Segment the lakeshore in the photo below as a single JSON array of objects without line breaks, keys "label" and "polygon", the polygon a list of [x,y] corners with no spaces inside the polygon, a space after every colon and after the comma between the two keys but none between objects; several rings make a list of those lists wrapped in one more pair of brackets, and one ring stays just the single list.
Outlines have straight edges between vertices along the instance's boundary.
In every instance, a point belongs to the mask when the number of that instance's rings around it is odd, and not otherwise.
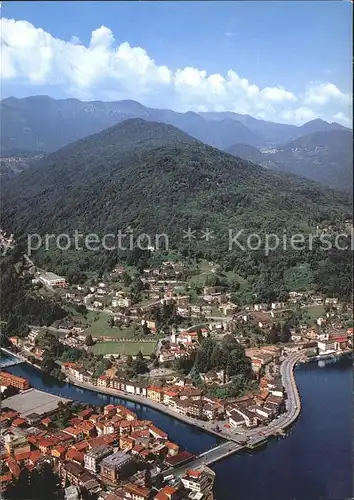
[{"label": "lakeshore", "polygon": [[[75,386],[102,394],[118,397],[124,400],[150,407],[158,411],[215,435],[219,438],[231,442],[231,447],[228,443],[218,444],[212,448],[193,460],[193,466],[209,465],[224,458],[247,448],[252,449],[266,442],[268,438],[272,436],[283,435],[286,430],[295,422],[299,415],[301,407],[301,403],[294,376],[294,369],[298,361],[303,358],[303,352],[301,351],[292,354],[283,361],[280,368],[283,386],[287,394],[286,403],[286,411],[277,418],[271,421],[267,426],[259,428],[246,430],[230,430],[228,433],[223,430],[213,428],[214,423],[207,423],[201,422],[194,418],[184,415],[175,412],[163,404],[153,401],[146,397],[125,393],[118,390],[105,387],[98,387],[92,384],[80,381],[72,377],[68,377],[69,381]],[[186,467],[184,466],[174,471],[174,475],[180,475],[186,471]],[[167,475],[172,472],[172,469],[166,472]]]},{"label": "lakeshore", "polygon": [[[352,361],[344,355],[338,363],[329,364],[322,368],[314,361],[297,365],[294,374],[302,403],[302,409],[296,425],[292,427],[286,438],[270,438],[266,445],[252,451],[241,452],[220,461],[211,466],[216,473],[215,496],[216,500],[234,500],[233,492],[238,491],[239,498],[243,500],[331,500],[335,498],[350,498],[352,491],[352,479],[350,475],[352,460],[352,450],[349,436],[351,432],[352,388]],[[202,453],[217,444],[216,437],[140,404],[124,401],[125,405],[139,414],[139,418],[149,419],[169,434],[171,438],[193,453]],[[89,404],[122,404],[122,399],[76,387],[70,384],[61,384],[37,370],[29,365],[23,364],[9,368],[8,371],[28,378],[33,387],[75,400],[79,400]],[[257,470],[257,481],[253,480]]]}]

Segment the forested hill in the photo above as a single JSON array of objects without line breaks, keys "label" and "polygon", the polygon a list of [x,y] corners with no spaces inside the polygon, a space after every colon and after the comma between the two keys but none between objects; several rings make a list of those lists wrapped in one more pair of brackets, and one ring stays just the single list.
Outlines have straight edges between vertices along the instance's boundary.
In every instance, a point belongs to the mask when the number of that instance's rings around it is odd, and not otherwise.
[{"label": "forested hill", "polygon": [[277,153],[267,156],[280,165],[281,170],[304,176],[317,181],[334,188],[346,190],[352,192],[353,186],[353,131],[343,128],[343,130],[332,130],[315,132],[301,137],[283,146],[278,148]]},{"label": "forested hill", "polygon": [[[107,130],[68,146],[46,157],[10,182],[3,196],[2,227],[15,233],[17,237],[25,233],[72,234],[75,229],[86,234],[91,233],[103,234],[131,228],[136,236],[141,232],[152,234],[166,232],[174,248],[224,262],[225,266],[236,267],[241,274],[267,273],[270,268],[281,280],[282,266],[295,266],[309,257],[300,252],[291,257],[291,263],[286,263],[287,254],[265,259],[261,252],[228,250],[229,230],[244,229],[247,235],[253,232],[277,231],[281,236],[283,229],[308,231],[320,221],[342,220],[351,212],[349,198],[338,192],[326,190],[313,182],[289,175],[272,172],[201,143],[171,126],[140,120],[129,120]],[[116,251],[104,256],[101,252],[62,253],[54,252],[40,256],[45,263],[60,266],[65,272],[65,266],[75,265],[82,270],[113,265],[117,260]],[[197,231],[198,239],[188,245],[182,233],[189,227]],[[208,244],[200,238],[200,231],[208,228],[214,231],[214,238]]]},{"label": "forested hill", "polygon": [[353,135],[352,131],[343,127],[342,129],[331,129],[324,131],[319,131],[302,136],[286,144],[270,150],[260,151],[247,145],[237,144],[227,149],[229,153],[247,160],[253,161],[265,167],[306,177],[333,188],[352,192],[353,186]]}]

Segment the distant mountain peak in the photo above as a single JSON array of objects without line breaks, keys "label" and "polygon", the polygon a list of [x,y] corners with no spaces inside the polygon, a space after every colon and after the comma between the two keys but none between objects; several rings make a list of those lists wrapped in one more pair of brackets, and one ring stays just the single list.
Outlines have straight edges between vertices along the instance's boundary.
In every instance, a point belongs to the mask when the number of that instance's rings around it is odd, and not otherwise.
[{"label": "distant mountain peak", "polygon": [[304,124],[304,125],[308,124],[306,125],[315,124],[328,124],[330,123],[320,118],[316,118],[314,119],[309,121]]},{"label": "distant mountain peak", "polygon": [[197,113],[193,111],[181,112],[165,109],[150,108],[134,100],[129,99],[118,101],[81,101],[77,99],[57,99],[44,95],[25,98],[10,97],[0,102],[0,111],[2,115],[2,123],[1,146],[3,151],[19,150],[52,152],[80,139],[92,135],[130,118],[136,118],[169,124],[202,142],[221,149],[226,149],[237,143],[242,143],[261,149],[278,146],[304,135],[319,131],[346,128],[336,123],[330,124],[319,118],[300,127],[293,125],[271,122],[232,112],[217,112]]}]

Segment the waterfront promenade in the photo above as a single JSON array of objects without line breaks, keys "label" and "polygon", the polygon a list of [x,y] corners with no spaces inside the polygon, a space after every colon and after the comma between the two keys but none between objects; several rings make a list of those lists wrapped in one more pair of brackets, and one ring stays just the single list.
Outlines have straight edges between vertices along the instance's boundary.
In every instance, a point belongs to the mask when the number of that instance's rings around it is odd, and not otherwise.
[{"label": "waterfront promenade", "polygon": [[135,403],[144,405],[168,415],[183,422],[215,435],[220,438],[222,438],[240,443],[244,441],[244,437],[241,435],[231,435],[225,431],[216,431],[214,428],[216,423],[208,422],[204,422],[188,416],[177,413],[164,404],[156,402],[146,397],[128,393],[115,389],[94,386],[95,385],[79,381],[77,379],[66,374],[68,381],[74,385],[82,388],[124,399]]},{"label": "waterfront promenade", "polygon": [[304,351],[298,351],[285,358],[280,367],[282,383],[286,392],[286,411],[268,425],[252,429],[232,428],[216,429],[217,422],[204,422],[188,416],[176,413],[164,404],[153,401],[146,397],[134,395],[114,389],[99,387],[79,381],[75,378],[68,376],[68,381],[77,387],[119,398],[149,407],[192,426],[196,427],[205,432],[210,433],[220,438],[223,442],[197,456],[187,464],[164,472],[165,476],[172,472],[176,475],[182,475],[189,466],[198,467],[204,465],[210,465],[244,449],[252,449],[264,443],[272,436],[283,435],[299,416],[301,404],[294,376],[294,369],[297,362],[304,357]]},{"label": "waterfront promenade", "polygon": [[256,446],[265,442],[272,436],[282,435],[297,419],[300,413],[301,407],[301,403],[294,375],[294,369],[297,363],[303,356],[303,352],[299,351],[290,355],[282,362],[281,369],[282,382],[287,395],[286,404],[286,411],[273,421],[266,427],[245,430],[243,436],[246,442],[242,444],[232,441],[228,436],[229,441],[223,443],[199,455],[189,463],[176,468],[164,472],[165,476],[173,472],[174,475],[179,476],[183,475],[188,468],[192,467],[199,467],[203,465],[210,465],[244,449],[256,447]]},{"label": "waterfront promenade", "polygon": [[215,423],[203,422],[188,416],[176,413],[165,405],[151,400],[145,397],[129,394],[115,389],[98,387],[87,383],[81,382],[72,377],[68,377],[68,380],[77,386],[97,392],[118,397],[140,404],[148,406],[172,417],[211,433],[226,441],[196,457],[193,461],[186,465],[173,469],[168,470],[163,474],[167,475],[173,471],[175,475],[183,474],[187,468],[191,466],[196,467],[203,465],[209,465],[240,451],[247,448],[251,449],[265,442],[272,436],[283,435],[288,428],[294,423],[300,414],[301,406],[300,396],[298,392],[294,375],[294,369],[296,364],[304,355],[304,351],[298,351],[285,358],[281,365],[280,370],[283,385],[287,395],[286,402],[286,411],[268,425],[264,427],[252,429],[244,429],[214,430]]}]

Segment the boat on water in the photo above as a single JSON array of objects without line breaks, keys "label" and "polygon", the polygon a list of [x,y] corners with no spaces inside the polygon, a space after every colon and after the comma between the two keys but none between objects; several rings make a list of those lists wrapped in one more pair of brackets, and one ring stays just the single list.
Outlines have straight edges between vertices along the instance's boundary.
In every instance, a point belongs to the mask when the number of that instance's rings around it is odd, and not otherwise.
[{"label": "boat on water", "polygon": [[319,360],[331,359],[335,357],[338,353],[337,351],[333,350],[328,350],[322,352],[313,358],[316,360],[321,361]]}]

